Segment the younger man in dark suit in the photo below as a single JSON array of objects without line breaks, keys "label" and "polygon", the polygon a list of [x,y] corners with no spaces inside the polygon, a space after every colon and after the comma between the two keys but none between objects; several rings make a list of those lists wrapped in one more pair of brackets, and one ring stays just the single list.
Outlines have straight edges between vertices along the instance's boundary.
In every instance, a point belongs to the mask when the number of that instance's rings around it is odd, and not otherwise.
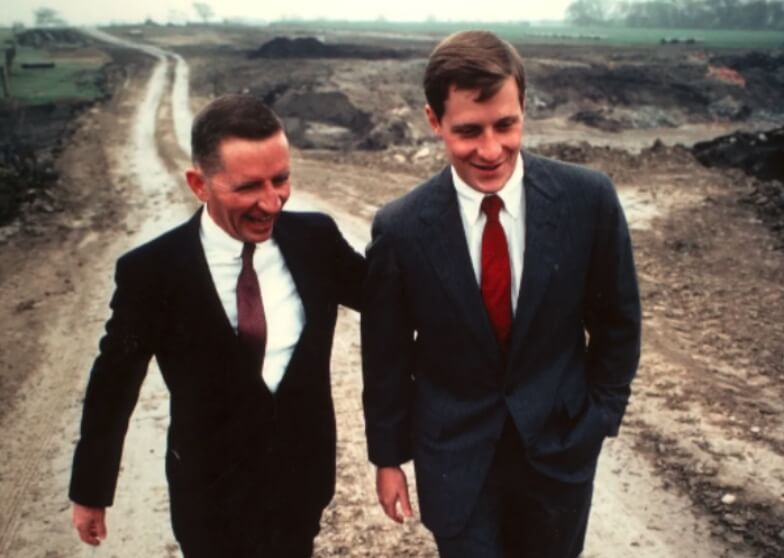
[{"label": "younger man in dark suit", "polygon": [[185,173],[189,186],[204,205],[189,221],[118,259],[111,315],[87,387],[80,439],[75,453],[70,493],[73,503],[73,521],[83,541],[95,545],[105,536],[104,509],[112,504],[126,429],[151,357],[156,357],[171,397],[166,465],[174,533],[186,557],[310,557],[322,511],[335,493],[335,422],[330,390],[329,362],[338,303],[357,308],[365,269],[364,260],[344,240],[333,221],[323,214],[283,212],[290,190],[289,146],[279,118],[253,96],[233,95],[214,100],[197,116],[191,133],[194,168]]},{"label": "younger man in dark suit", "polygon": [[411,513],[406,477],[399,465],[413,458],[423,522],[434,534],[441,556],[452,558],[575,558],[582,550],[589,511],[596,463],[604,437],[617,435],[639,359],[641,311],[627,224],[610,180],[601,173],[539,157],[520,148],[523,133],[525,80],[521,58],[511,45],[486,32],[460,32],[445,39],[433,50],[425,74],[426,115],[433,130],[442,140],[451,166],[380,210],[373,223],[362,319],[365,417],[370,460],[377,466],[377,494],[385,513],[398,522]]}]

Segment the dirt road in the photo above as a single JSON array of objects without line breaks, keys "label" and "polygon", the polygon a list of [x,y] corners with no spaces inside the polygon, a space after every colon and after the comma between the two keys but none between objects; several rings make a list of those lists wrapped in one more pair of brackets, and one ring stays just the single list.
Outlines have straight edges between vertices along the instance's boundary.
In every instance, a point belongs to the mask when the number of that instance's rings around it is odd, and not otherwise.
[{"label": "dirt road", "polygon": [[[0,249],[0,311],[3,339],[0,427],[5,465],[0,481],[0,557],[179,556],[170,528],[163,460],[168,414],[168,397],[156,366],[150,369],[128,433],[116,503],[108,512],[109,539],[95,552],[78,542],[70,525],[67,486],[86,376],[108,311],[113,262],[120,253],[185,219],[196,207],[179,175],[187,164],[187,133],[191,104],[198,107],[204,99],[188,99],[186,61],[164,48],[146,46],[125,54],[124,75],[114,100],[89,112],[61,162],[63,182],[72,200],[62,213],[43,216]],[[728,386],[733,381],[751,382],[774,406],[767,423],[755,424],[752,436],[740,432],[748,420],[742,409],[702,408],[687,396],[700,387],[683,377],[694,367],[721,368],[711,354],[682,334],[687,307],[676,308],[647,291],[644,358],[622,437],[607,442],[602,455],[585,557],[718,557],[773,556],[747,532],[758,527],[765,536],[771,529],[749,510],[777,511],[784,500],[784,476],[780,440],[774,430],[781,416],[779,388],[749,362],[742,381],[730,370],[719,370],[719,380]],[[436,556],[430,536],[416,520],[401,527],[385,519],[374,501],[373,471],[366,459],[360,398],[361,382],[357,315],[341,312],[333,356],[333,386],[338,422],[338,481],[336,497],[323,518],[315,556]],[[321,208],[335,216],[346,235],[359,248],[366,242],[370,218],[378,205],[422,178],[419,173],[351,160],[327,160],[316,153],[295,152],[293,208]],[[659,284],[660,268],[651,264],[657,231],[650,224],[706,203],[706,191],[678,193],[679,175],[659,172],[660,189],[645,188],[631,179],[616,179],[633,229],[643,283]],[[768,257],[771,285],[781,269],[780,262],[759,246]],[[682,463],[680,474],[673,474],[674,464]],[[764,236],[752,222],[751,233]],[[667,424],[665,437],[658,423]]]}]

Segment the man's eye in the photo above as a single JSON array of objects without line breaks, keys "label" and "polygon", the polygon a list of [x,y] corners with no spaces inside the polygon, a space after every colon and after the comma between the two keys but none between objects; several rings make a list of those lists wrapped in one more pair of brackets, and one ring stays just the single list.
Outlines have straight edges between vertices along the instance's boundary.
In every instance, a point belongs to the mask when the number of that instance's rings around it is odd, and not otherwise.
[{"label": "man's eye", "polygon": [[496,124],[496,129],[503,131],[509,130],[510,129],[514,127],[516,123],[516,120],[503,120]]}]

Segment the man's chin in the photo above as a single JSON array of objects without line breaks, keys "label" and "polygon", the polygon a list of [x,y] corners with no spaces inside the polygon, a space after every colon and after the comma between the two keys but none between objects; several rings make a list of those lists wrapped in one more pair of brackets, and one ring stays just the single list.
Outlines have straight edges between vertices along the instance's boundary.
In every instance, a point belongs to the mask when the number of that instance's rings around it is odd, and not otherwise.
[{"label": "man's chin", "polygon": [[271,223],[267,226],[263,227],[247,227],[242,232],[242,238],[244,242],[249,242],[258,244],[267,240],[272,236],[273,230],[273,224]]}]

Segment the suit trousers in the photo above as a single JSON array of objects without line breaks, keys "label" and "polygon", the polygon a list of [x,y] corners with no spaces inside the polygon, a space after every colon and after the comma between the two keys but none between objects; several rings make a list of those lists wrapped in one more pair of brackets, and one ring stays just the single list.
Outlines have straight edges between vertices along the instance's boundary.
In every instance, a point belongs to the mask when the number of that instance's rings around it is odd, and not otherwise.
[{"label": "suit trousers", "polygon": [[198,534],[194,533],[186,540],[179,541],[184,558],[221,558],[225,557],[240,558],[311,558],[313,551],[313,543],[320,530],[320,513],[316,515],[305,513],[290,512],[279,516],[262,519],[255,525],[246,520],[242,534],[229,535],[229,531],[215,532],[208,529]]},{"label": "suit trousers", "polygon": [[529,466],[515,426],[510,417],[506,422],[494,459],[476,505],[464,529],[454,538],[435,537],[441,558],[575,558],[582,553],[593,490],[593,479],[583,483],[564,483],[542,475]]}]

